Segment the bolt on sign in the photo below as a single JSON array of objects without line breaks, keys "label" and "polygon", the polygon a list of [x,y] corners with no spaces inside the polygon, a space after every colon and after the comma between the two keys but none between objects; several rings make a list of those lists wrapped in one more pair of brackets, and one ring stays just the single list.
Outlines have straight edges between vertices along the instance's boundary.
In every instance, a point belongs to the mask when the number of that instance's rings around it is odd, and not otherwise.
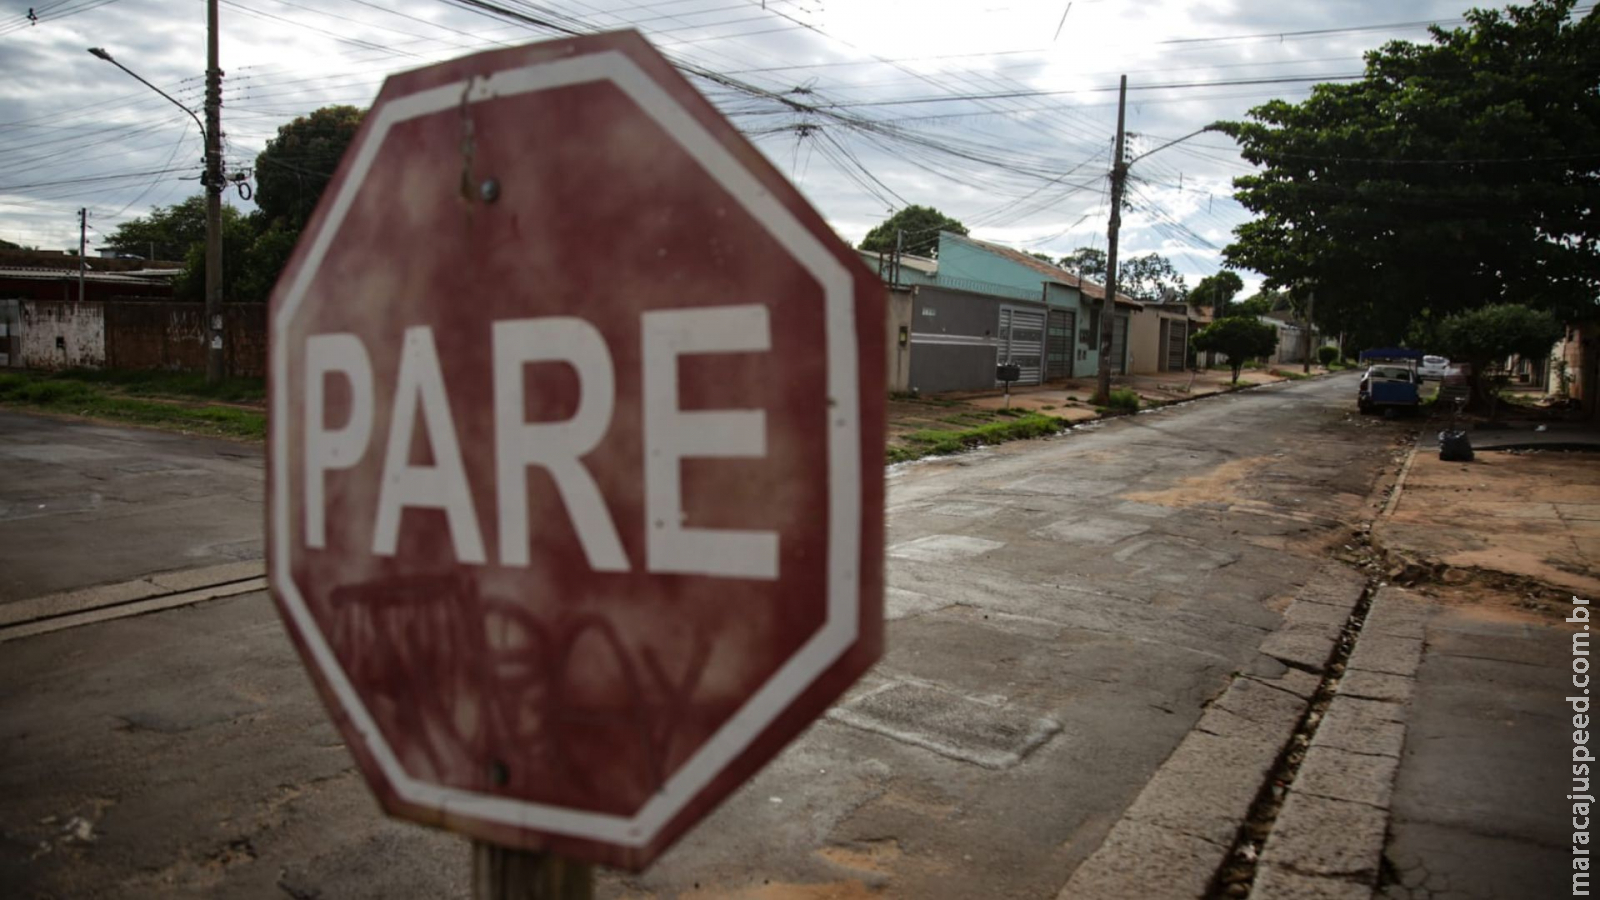
[{"label": "bolt on sign", "polygon": [[780,750],[880,656],[882,640],[884,289],[796,190],[639,35],[621,32],[490,52],[390,77],[361,127],[275,290],[271,306],[270,572],[274,598],[301,655],[369,783],[390,814],[455,830],[488,842],[637,869],[647,864]]}]

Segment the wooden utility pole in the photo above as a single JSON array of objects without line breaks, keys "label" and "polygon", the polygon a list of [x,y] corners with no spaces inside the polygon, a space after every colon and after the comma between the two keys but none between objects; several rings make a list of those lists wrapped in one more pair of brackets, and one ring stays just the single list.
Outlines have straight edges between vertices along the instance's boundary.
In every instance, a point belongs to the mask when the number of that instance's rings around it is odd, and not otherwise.
[{"label": "wooden utility pole", "polygon": [[593,900],[593,870],[591,865],[551,854],[517,850],[474,840],[472,900]]},{"label": "wooden utility pole", "polygon": [[81,304],[85,299],[86,249],[86,226],[87,212],[86,208],[80,208],[80,241],[78,250],[79,262],[78,300]]},{"label": "wooden utility pole", "polygon": [[222,296],[222,268],[223,264],[221,196],[225,186],[222,161],[220,118],[221,96],[218,39],[218,0],[207,0],[208,31],[208,54],[205,97],[206,183],[205,315],[207,323],[207,384],[217,384],[223,379],[224,371]]},{"label": "wooden utility pole", "polygon": [[1102,404],[1109,403],[1111,377],[1111,351],[1113,343],[1117,273],[1118,236],[1120,224],[1120,212],[1128,166],[1124,159],[1125,145],[1125,122],[1126,76],[1122,75],[1120,84],[1115,149],[1111,177],[1110,208],[1105,292],[1100,325],[1100,348],[1096,402]]}]

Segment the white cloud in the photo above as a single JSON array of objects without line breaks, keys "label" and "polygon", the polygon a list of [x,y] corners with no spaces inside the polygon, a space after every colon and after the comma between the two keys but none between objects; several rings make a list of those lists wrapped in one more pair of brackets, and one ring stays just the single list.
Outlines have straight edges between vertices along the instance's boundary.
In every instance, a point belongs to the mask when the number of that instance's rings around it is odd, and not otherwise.
[{"label": "white cloud", "polygon": [[[842,127],[825,117],[784,111],[718,90],[710,93],[747,133],[810,121],[827,134],[768,133],[756,141],[846,239],[857,240],[903,201],[931,205],[968,223],[976,235],[1055,255],[1106,241],[1104,184],[1115,120],[1117,74],[1129,75],[1128,126],[1138,153],[1218,119],[1237,118],[1268,97],[1303,97],[1305,84],[1146,90],[1149,85],[1359,72],[1361,52],[1392,38],[1422,39],[1420,29],[1174,43],[1194,38],[1281,33],[1461,15],[1461,0],[1430,0],[1406,6],[1403,16],[1376,0],[1334,0],[1324,3],[1075,0],[1063,24],[1064,0],[982,0],[974,3],[661,0],[560,0],[549,5],[579,28],[636,25],[672,55],[820,106],[828,105],[913,136],[912,142]],[[126,65],[198,110],[205,44],[203,7],[189,0],[122,0],[77,15],[4,31],[20,14],[0,14],[0,237],[59,248],[76,242],[76,208],[86,205],[102,234],[154,204],[170,204],[197,190],[201,142],[185,114],[84,50],[103,45]],[[279,125],[329,102],[370,103],[386,73],[538,36],[535,31],[433,0],[395,0],[390,13],[350,0],[238,0],[222,5],[222,67],[226,71],[224,121],[230,165],[246,167]],[[1121,242],[1124,255],[1162,251],[1193,281],[1214,270],[1230,229],[1249,217],[1230,197],[1230,179],[1244,170],[1225,137],[1205,135],[1136,163],[1134,200],[1161,213],[1130,210]]]}]

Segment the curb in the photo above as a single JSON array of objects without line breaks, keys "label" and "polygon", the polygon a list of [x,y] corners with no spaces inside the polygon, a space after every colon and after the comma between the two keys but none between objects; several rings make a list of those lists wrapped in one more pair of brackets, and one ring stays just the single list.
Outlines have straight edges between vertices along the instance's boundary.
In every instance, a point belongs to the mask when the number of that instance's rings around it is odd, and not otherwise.
[{"label": "curb", "polygon": [[1376,889],[1387,832],[1393,788],[1405,742],[1410,707],[1422,654],[1428,607],[1403,588],[1381,587],[1373,599],[1362,632],[1341,676],[1334,681],[1334,696],[1306,751],[1304,763],[1287,789],[1284,804],[1262,851],[1250,900],[1295,900],[1299,898],[1367,900]]},{"label": "curb", "polygon": [[1345,625],[1365,594],[1365,579],[1344,565],[1326,564],[1307,582],[1285,614],[1285,627],[1267,638],[1251,671],[1238,673],[1158,770],[1099,846],[1076,870],[1058,894],[1058,900],[1093,897],[1099,900],[1191,900],[1207,896],[1219,870],[1227,863],[1240,829],[1287,751],[1324,677],[1323,671]]}]

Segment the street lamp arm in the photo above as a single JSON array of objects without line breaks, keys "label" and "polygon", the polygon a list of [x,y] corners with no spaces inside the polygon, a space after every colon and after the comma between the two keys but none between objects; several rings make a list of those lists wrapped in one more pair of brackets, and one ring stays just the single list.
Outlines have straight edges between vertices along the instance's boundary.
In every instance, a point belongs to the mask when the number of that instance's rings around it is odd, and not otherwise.
[{"label": "street lamp arm", "polygon": [[203,123],[195,112],[164,91],[115,60],[104,48],[88,48],[88,52],[97,57],[110,63],[153,90],[191,116],[199,127],[202,139],[206,141],[206,130]]},{"label": "street lamp arm", "polygon": [[1157,152],[1204,133],[1221,130],[1221,123],[1214,122],[1200,129],[1170,141],[1138,155],[1129,160],[1129,165]]}]

